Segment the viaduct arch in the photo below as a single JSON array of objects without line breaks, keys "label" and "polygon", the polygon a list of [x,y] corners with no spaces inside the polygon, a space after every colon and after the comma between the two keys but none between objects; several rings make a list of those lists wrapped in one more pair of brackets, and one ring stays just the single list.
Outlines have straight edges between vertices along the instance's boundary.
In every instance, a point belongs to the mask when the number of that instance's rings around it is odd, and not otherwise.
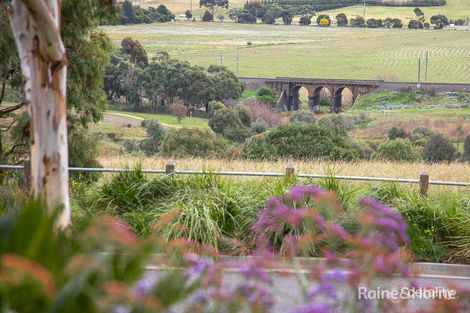
[{"label": "viaduct arch", "polygon": [[324,87],[330,92],[330,109],[336,113],[341,113],[342,97],[343,90],[347,88],[351,91],[353,104],[360,95],[369,93],[379,88],[383,82],[382,80],[347,80],[325,79],[312,79],[290,78],[279,77],[274,79],[269,79],[264,83],[271,88],[277,90],[280,95],[276,108],[278,112],[287,111],[291,111],[298,110],[301,102],[299,96],[299,90],[303,87],[309,92],[308,101],[309,111],[317,113],[320,111],[320,92]]}]

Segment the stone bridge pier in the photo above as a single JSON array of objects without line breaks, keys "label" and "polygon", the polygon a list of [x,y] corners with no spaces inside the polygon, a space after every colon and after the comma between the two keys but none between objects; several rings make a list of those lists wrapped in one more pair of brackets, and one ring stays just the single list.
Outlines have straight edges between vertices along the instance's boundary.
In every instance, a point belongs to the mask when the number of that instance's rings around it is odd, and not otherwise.
[{"label": "stone bridge pier", "polygon": [[347,80],[310,79],[284,78],[268,79],[266,85],[271,88],[277,90],[280,96],[276,108],[277,112],[298,110],[301,104],[299,91],[303,86],[308,92],[308,106],[310,111],[316,113],[320,113],[320,105],[321,91],[324,89],[328,90],[330,95],[329,100],[331,112],[341,113],[342,101],[342,94],[345,89],[349,89],[352,94],[352,101],[355,102],[360,95],[369,93],[378,88],[383,81]]}]

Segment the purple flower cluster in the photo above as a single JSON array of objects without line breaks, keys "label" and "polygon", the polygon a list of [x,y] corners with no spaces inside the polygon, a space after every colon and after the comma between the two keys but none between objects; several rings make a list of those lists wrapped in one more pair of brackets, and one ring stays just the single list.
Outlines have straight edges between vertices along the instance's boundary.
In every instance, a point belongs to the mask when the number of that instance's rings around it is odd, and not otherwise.
[{"label": "purple flower cluster", "polygon": [[133,289],[134,290],[134,294],[138,297],[143,297],[147,295],[156,287],[158,282],[156,273],[152,272],[148,272],[150,273],[146,273],[145,277],[136,282]]},{"label": "purple flower cluster", "polygon": [[283,226],[287,224],[294,227],[298,227],[302,224],[302,220],[308,215],[308,210],[302,209],[298,209],[288,206],[283,202],[295,202],[304,201],[310,198],[319,199],[325,196],[326,192],[321,188],[313,186],[294,186],[291,190],[282,200],[278,197],[274,197],[267,201],[265,208],[258,213],[257,219],[253,227],[256,232],[261,233],[269,232],[270,233],[279,233],[283,230]]},{"label": "purple flower cluster", "polygon": [[289,191],[285,197],[286,200],[295,201],[299,202],[305,200],[310,197],[315,199],[324,196],[326,192],[321,188],[320,187],[312,186],[295,186]]},{"label": "purple flower cluster", "polygon": [[402,215],[398,212],[375,200],[366,198],[361,198],[359,204],[366,210],[366,214],[362,220],[365,224],[378,230],[372,240],[384,243],[385,247],[389,248],[392,252],[398,250],[400,245],[409,243],[409,237],[407,231],[408,227]]},{"label": "purple flower cluster", "polygon": [[205,283],[209,283],[217,280],[217,274],[219,270],[218,266],[213,260],[208,257],[200,256],[194,253],[188,253],[185,257],[186,260],[190,265],[186,272],[186,285],[189,286],[198,280],[203,279]]}]

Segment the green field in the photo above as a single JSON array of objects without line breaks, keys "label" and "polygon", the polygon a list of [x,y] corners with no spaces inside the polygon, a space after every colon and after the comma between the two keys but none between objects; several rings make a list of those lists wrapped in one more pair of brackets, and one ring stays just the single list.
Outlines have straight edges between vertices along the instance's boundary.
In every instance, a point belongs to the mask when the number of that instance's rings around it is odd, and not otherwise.
[{"label": "green field", "polygon": [[436,31],[432,30],[384,29],[327,28],[277,25],[245,25],[228,22],[215,22],[211,23],[178,21],[177,23],[112,26],[102,28],[111,38],[117,47],[124,37],[129,36],[140,41],[151,56],[160,51],[167,51],[172,57],[189,61],[194,64],[205,66],[220,63],[220,56],[223,55],[223,64],[232,70],[236,71],[236,48],[239,47],[239,72],[241,76],[270,77],[285,76],[329,78],[378,79],[412,81],[417,80],[417,63],[419,57],[424,57],[426,51],[430,51],[429,81],[470,83],[470,31]]},{"label": "green field", "polygon": [[196,117],[189,117],[182,119],[180,123],[175,116],[162,114],[151,114],[131,112],[127,112],[115,111],[110,110],[107,112],[123,114],[140,118],[147,119],[152,119],[157,120],[161,123],[167,125],[177,127],[200,128],[205,129],[209,128],[207,123],[207,119],[200,118]]}]

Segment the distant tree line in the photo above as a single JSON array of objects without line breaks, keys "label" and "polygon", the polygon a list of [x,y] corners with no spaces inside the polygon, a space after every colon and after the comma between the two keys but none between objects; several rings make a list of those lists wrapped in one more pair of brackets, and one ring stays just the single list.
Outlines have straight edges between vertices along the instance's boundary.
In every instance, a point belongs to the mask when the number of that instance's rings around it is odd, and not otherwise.
[{"label": "distant tree line", "polygon": [[[350,6],[363,4],[364,0],[277,0],[275,1],[263,0],[262,3],[277,3],[281,5],[293,5],[297,6],[304,5],[309,5],[320,11]],[[446,0],[367,0],[367,5],[372,6],[392,6],[396,7],[405,6],[442,6],[446,4]]]},{"label": "distant tree line", "polygon": [[114,25],[119,24],[124,25],[128,24],[132,24],[155,23],[155,22],[162,23],[169,22],[175,19],[175,15],[164,5],[160,5],[156,8],[154,7],[150,7],[146,9],[139,6],[134,6],[131,1],[125,0],[118,8],[118,18],[107,21],[102,21],[103,24],[110,24]]},{"label": "distant tree line", "polygon": [[[283,24],[288,25],[292,24],[293,17],[300,15],[299,25],[307,26],[312,24],[312,17],[316,15],[315,7],[310,5],[299,5],[295,6],[289,5],[282,5],[278,2],[269,3],[267,2],[262,3],[256,2],[246,2],[243,8],[234,8],[229,10],[228,14],[232,21],[239,23],[255,24],[259,21],[264,24],[274,24],[278,21],[282,21]],[[354,17],[348,20],[348,18],[344,13],[340,13],[335,17],[337,26],[339,27],[380,28],[401,28],[404,26],[402,20],[398,18],[391,18],[381,19],[371,18],[366,20],[361,16]],[[441,14],[437,15],[431,17],[430,22],[426,22],[424,14],[420,8],[414,8],[416,19],[411,20],[407,27],[411,29],[429,29],[432,23],[435,29],[442,29],[450,24],[450,22],[447,17]],[[325,14],[317,15],[316,22],[319,27],[328,27],[332,25],[332,16]],[[466,22],[458,20],[462,24]]]},{"label": "distant tree line", "polygon": [[[167,112],[171,111],[171,106],[174,102],[183,103],[188,109],[195,110],[203,109],[208,110],[209,102],[214,100],[223,101],[230,99],[237,99],[243,91],[243,86],[234,73],[222,66],[213,65],[206,68],[192,65],[188,62],[171,59],[167,53],[159,53],[150,62],[145,50],[139,42],[130,38],[124,38],[121,43],[121,48],[111,54],[110,64],[106,69],[104,83],[104,88],[110,102],[124,102],[128,109],[136,111]],[[174,111],[182,112],[181,107]]]}]

